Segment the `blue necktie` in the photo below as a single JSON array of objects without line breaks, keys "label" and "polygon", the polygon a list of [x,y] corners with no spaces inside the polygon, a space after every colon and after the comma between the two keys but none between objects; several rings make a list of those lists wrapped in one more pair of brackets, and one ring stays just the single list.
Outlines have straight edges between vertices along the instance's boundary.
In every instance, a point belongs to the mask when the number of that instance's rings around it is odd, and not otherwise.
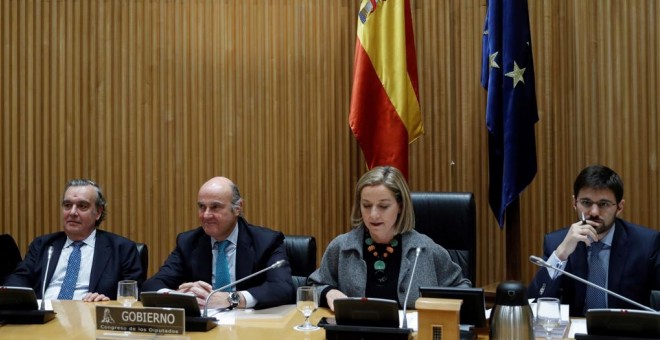
[{"label": "blue necktie", "polygon": [[66,272],[58,297],[58,299],[63,300],[71,300],[73,297],[80,268],[81,256],[81,252],[80,248],[85,244],[81,241],[77,241],[72,243],[72,251],[68,260]]},{"label": "blue necktie", "polygon": [[[216,241],[214,246],[217,250],[215,272],[215,281],[213,287],[215,290],[230,283],[230,278],[229,267],[226,255],[225,250],[230,243],[227,239],[223,241]],[[228,291],[231,289],[228,288],[223,291]]]},{"label": "blue necktie", "polygon": [[[588,280],[589,281],[601,287],[606,287],[606,267],[598,255],[605,245],[605,244],[601,242],[591,243],[590,250]],[[585,310],[596,308],[607,308],[606,297],[606,293],[593,287],[587,286],[585,305]]]}]

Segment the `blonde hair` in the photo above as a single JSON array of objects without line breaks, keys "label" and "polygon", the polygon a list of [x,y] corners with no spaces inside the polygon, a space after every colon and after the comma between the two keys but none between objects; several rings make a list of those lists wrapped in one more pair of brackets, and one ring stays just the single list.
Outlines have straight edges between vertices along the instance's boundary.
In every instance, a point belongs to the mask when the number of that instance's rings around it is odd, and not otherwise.
[{"label": "blonde hair", "polygon": [[405,179],[399,170],[391,166],[380,166],[374,168],[363,175],[357,183],[351,215],[352,226],[357,227],[363,224],[360,204],[362,191],[365,187],[370,186],[383,185],[391,191],[400,207],[401,211],[397,217],[394,228],[397,234],[401,234],[413,230],[415,226],[415,218],[409,189]]}]

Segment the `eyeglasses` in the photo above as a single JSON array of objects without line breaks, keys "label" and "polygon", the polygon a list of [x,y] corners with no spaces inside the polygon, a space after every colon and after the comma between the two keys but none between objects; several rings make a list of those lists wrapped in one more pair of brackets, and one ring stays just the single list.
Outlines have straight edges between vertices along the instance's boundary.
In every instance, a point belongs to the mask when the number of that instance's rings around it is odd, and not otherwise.
[{"label": "eyeglasses", "polygon": [[618,204],[607,200],[603,200],[595,202],[591,200],[587,199],[580,199],[578,201],[583,208],[587,209],[591,209],[591,207],[595,204],[597,205],[598,209],[608,209]]}]

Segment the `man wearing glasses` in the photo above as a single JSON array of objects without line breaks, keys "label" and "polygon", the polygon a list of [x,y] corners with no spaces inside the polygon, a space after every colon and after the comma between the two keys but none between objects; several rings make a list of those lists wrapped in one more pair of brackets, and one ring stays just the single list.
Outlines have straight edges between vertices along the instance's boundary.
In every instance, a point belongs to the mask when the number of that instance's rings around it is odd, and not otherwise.
[{"label": "man wearing glasses", "polygon": [[[574,182],[573,195],[573,205],[579,220],[568,227],[546,234],[544,240],[544,257],[551,266],[562,269],[642,304],[649,306],[651,290],[660,290],[660,232],[619,219],[624,207],[622,179],[611,169],[600,165],[593,165],[582,170]],[[531,282],[528,292],[530,297],[556,297],[561,299],[562,303],[569,304],[571,316],[583,316],[588,309],[599,308],[616,308],[639,309],[634,306],[564,275],[552,269],[541,267]]]}]

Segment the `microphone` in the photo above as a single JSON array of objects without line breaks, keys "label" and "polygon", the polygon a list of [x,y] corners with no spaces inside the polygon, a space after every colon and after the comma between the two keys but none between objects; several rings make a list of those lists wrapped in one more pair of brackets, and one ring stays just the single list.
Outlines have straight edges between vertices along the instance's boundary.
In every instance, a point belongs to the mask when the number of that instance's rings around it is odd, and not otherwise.
[{"label": "microphone", "polygon": [[657,313],[654,309],[650,308],[614,292],[591,282],[573,274],[561,269],[552,266],[541,258],[533,255],[529,257],[530,262],[538,266],[549,268],[558,271],[563,274],[568,276],[580,282],[602,291],[628,303],[650,312]]},{"label": "microphone", "polygon": [[413,280],[417,263],[421,251],[421,247],[417,247],[416,249],[415,260],[411,274],[410,280],[409,283],[404,301],[403,308],[403,315],[402,328],[408,328],[407,325],[407,317],[406,315],[407,303]]},{"label": "microphone", "polygon": [[277,268],[282,267],[280,266],[284,265],[287,261],[283,259],[276,262],[270,266],[261,270],[251,274],[243,278],[216,289],[210,292],[205,301],[203,317],[208,317],[208,302],[212,295],[223,290],[234,286],[244,281],[252,278],[267,271]]},{"label": "microphone", "polygon": [[40,310],[45,310],[45,298],[46,282],[47,276],[49,269],[49,265],[51,260],[52,254],[54,249],[52,245],[48,247],[48,252],[46,269],[44,273],[44,276],[42,284],[42,297],[41,301]]}]

